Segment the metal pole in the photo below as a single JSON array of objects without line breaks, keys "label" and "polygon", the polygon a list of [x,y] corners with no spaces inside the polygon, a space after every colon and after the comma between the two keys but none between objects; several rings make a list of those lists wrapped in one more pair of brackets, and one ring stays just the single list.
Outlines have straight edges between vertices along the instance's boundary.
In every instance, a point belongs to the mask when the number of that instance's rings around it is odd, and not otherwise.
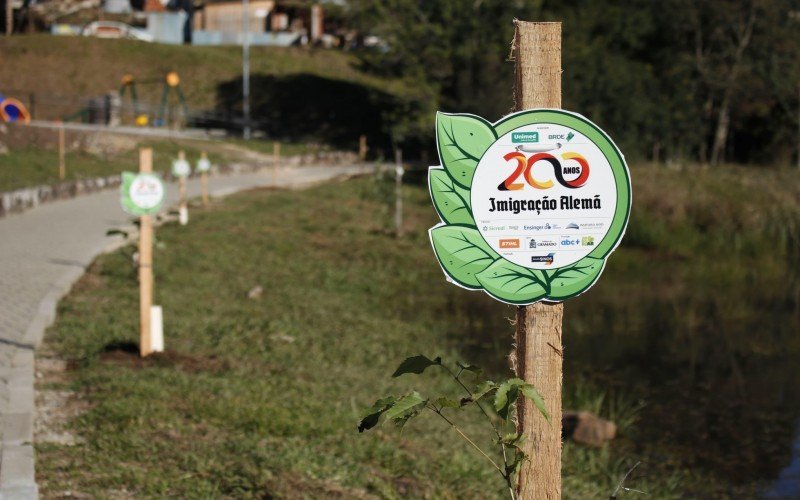
[{"label": "metal pole", "polygon": [[243,28],[243,67],[242,71],[243,81],[243,111],[244,127],[243,136],[245,140],[249,140],[251,136],[250,123],[250,68],[249,53],[250,49],[249,32],[249,0],[243,0],[243,14],[242,18]]}]

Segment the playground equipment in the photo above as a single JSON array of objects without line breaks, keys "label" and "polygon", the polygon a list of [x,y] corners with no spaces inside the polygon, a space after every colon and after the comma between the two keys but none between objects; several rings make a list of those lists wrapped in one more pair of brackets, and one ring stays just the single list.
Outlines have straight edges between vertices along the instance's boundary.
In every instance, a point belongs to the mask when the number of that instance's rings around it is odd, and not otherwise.
[{"label": "playground equipment", "polygon": [[30,114],[27,109],[18,99],[11,97],[6,97],[0,93],[0,117],[5,122],[16,122],[29,123],[31,119]]},{"label": "playground equipment", "polygon": [[[129,91],[135,116],[135,123],[139,126],[147,126],[151,118],[143,111],[138,99],[137,85],[163,83],[162,99],[154,126],[164,126],[168,121],[177,122],[177,110],[182,111],[184,121],[188,116],[188,108],[185,97],[180,87],[180,78],[177,72],[172,71],[168,73],[164,79],[137,81],[132,74],[127,74],[121,79],[120,100],[124,99],[125,93]],[[170,97],[174,94],[177,99],[177,103],[171,102]]]}]

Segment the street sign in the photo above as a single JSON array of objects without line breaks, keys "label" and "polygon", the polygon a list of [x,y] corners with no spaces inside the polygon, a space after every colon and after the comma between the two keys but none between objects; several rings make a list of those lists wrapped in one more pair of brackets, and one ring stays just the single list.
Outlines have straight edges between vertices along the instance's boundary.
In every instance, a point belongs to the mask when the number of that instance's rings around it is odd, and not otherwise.
[{"label": "street sign", "polygon": [[120,191],[122,208],[128,213],[136,216],[151,215],[157,213],[161,207],[164,198],[165,192],[164,184],[158,176],[148,173],[142,173],[138,174],[127,172],[123,172],[122,177],[122,182]]},{"label": "street sign", "polygon": [[538,109],[512,114],[494,124],[472,115],[438,113],[437,118],[437,141],[441,166],[429,169],[429,190],[442,222],[428,232],[442,269],[449,280],[467,289],[483,290],[493,297],[507,303],[521,305],[542,301],[559,302],[582,293],[594,284],[602,272],[607,258],[622,239],[630,215],[631,191],[629,170],[620,151],[602,130],[583,116],[557,109]]}]

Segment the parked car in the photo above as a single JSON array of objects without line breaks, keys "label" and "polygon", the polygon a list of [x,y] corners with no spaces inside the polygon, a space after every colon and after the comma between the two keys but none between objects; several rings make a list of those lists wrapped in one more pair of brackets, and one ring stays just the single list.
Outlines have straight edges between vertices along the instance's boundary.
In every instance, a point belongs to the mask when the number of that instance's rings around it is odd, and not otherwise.
[{"label": "parked car", "polygon": [[153,36],[142,30],[120,22],[110,21],[96,21],[85,25],[81,32],[82,36],[93,36],[101,38],[124,39],[131,39],[149,42],[154,42]]}]

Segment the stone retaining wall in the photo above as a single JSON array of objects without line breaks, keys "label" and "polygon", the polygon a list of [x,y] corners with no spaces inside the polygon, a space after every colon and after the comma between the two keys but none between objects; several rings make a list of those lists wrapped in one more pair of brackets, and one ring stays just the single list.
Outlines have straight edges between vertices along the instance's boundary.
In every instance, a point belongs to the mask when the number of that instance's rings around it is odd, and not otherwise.
[{"label": "stone retaining wall", "polygon": [[[71,198],[105,189],[118,187],[121,182],[121,174],[112,176],[75,180],[49,185],[42,185],[5,192],[0,192],[0,217],[33,208],[41,204],[57,200]],[[289,167],[311,166],[320,164],[337,165],[358,163],[358,154],[346,152],[319,152],[321,153],[294,156],[281,158],[280,167]],[[239,173],[257,170],[261,168],[272,167],[272,160],[249,163],[238,162],[212,167],[211,175],[221,175]],[[164,178],[168,181],[173,180],[172,174],[166,174]]]}]

